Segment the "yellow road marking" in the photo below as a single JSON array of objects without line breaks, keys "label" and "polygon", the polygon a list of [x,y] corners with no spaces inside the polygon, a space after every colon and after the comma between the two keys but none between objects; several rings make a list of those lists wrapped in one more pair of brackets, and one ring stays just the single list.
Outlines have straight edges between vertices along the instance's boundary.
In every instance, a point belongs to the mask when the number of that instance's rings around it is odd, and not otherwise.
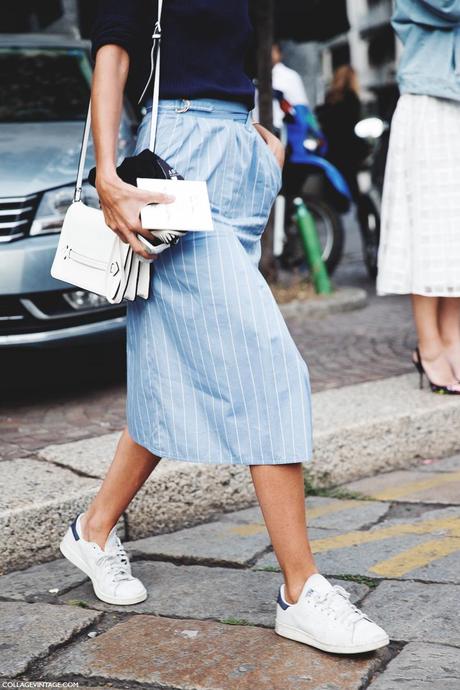
[{"label": "yellow road marking", "polygon": [[362,544],[369,543],[407,534],[426,534],[438,530],[445,530],[449,532],[451,536],[455,536],[460,537],[460,516],[456,517],[442,518],[427,520],[417,523],[405,523],[393,525],[373,531],[356,531],[330,537],[312,540],[312,545],[313,551],[317,553]]},{"label": "yellow road marking", "polygon": [[390,500],[410,495],[416,492],[438,487],[446,484],[460,482],[460,471],[444,473],[440,476],[432,477],[425,480],[419,480],[401,484],[394,488],[388,488],[376,493],[371,493],[372,497],[379,500]]},{"label": "yellow road marking", "polygon": [[[358,500],[341,500],[337,503],[335,502],[310,509],[307,506],[307,516],[308,520],[346,510],[355,509],[370,503],[370,501]],[[243,537],[252,536],[261,533],[265,531],[265,527],[263,523],[251,523],[249,524],[229,527],[225,532],[229,532]]]},{"label": "yellow road marking", "polygon": [[361,507],[370,503],[372,501],[356,500],[341,500],[340,503],[333,503],[309,509],[307,504],[307,518],[311,519],[325,515]]},{"label": "yellow road marking", "polygon": [[318,553],[363,544],[370,543],[409,534],[432,534],[438,532],[438,536],[435,538],[405,550],[394,556],[377,563],[369,568],[369,572],[373,572],[384,577],[399,577],[417,568],[422,567],[433,561],[460,550],[460,516],[453,517],[429,519],[416,523],[404,523],[381,528],[374,531],[357,531],[321,539],[313,540],[311,545],[314,553]]},{"label": "yellow road marking", "polygon": [[246,537],[261,533],[266,531],[265,525],[261,523],[255,523],[251,524],[243,525],[231,527],[228,531],[235,534],[239,536]]},{"label": "yellow road marking", "polygon": [[[388,526],[369,531],[354,531],[335,536],[312,540],[311,545],[314,553],[319,553],[364,544],[375,542],[410,534],[426,535],[431,534],[435,538],[405,550],[394,556],[379,562],[369,568],[369,572],[377,574],[383,577],[401,577],[409,572],[448,555],[460,551],[460,515],[451,517],[426,519],[416,523],[407,522]],[[351,509],[368,502],[367,501],[350,500],[323,505],[308,511],[310,518]],[[251,523],[244,525],[234,526],[225,531],[233,533],[243,537],[255,535],[266,531],[265,525],[261,523]],[[426,482],[419,482],[414,484],[426,484]]]},{"label": "yellow road marking", "polygon": [[379,562],[368,570],[384,577],[399,577],[419,567],[422,567],[433,561],[444,557],[460,550],[460,539],[457,537],[446,537],[439,539],[431,540],[415,546],[386,560]]}]

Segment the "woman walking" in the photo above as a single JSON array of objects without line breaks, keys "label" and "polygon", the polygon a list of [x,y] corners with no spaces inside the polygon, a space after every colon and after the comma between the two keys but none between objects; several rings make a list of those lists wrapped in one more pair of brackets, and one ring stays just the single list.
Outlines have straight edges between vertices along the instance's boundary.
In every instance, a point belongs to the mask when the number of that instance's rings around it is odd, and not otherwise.
[{"label": "woman walking", "polygon": [[[302,462],[312,459],[309,372],[292,339],[269,288],[258,269],[261,248],[260,239],[281,183],[282,148],[275,136],[250,120],[255,91],[242,66],[250,31],[247,0],[166,0],[163,11],[161,88],[156,152],[188,180],[207,180],[215,231],[190,233],[154,260],[149,299],[128,304],[127,335],[128,380],[127,423],[112,463],[99,492],[86,511],[77,516],[61,542],[61,552],[91,578],[97,596],[108,603],[133,604],[148,596],[142,583],[132,575],[128,558],[115,531],[117,520],[163,457],[195,463],[243,464],[249,467],[270,537],[284,576],[277,603],[276,632],[330,652],[355,653],[376,649],[389,643],[386,633],[349,602],[349,594],[323,577],[316,568],[307,536]],[[129,68],[139,70],[141,86],[149,72],[149,47],[154,17],[150,2],[113,0],[102,3],[92,42],[96,62],[92,92],[98,192],[107,223],[142,255],[149,258],[135,233],[150,235],[140,227],[139,212],[146,203],[168,201],[163,197],[148,194],[119,180],[115,171],[115,154],[123,91]],[[147,112],[138,131],[137,152],[147,148],[151,109],[147,102]]]},{"label": "woman walking", "polygon": [[401,95],[393,120],[383,197],[382,228],[377,285],[378,294],[411,294],[418,345],[412,356],[413,362],[419,373],[421,385],[425,374],[434,393],[460,394],[460,150],[460,0],[440,2],[433,0],[397,0],[393,24],[404,45],[404,50],[398,73]]}]

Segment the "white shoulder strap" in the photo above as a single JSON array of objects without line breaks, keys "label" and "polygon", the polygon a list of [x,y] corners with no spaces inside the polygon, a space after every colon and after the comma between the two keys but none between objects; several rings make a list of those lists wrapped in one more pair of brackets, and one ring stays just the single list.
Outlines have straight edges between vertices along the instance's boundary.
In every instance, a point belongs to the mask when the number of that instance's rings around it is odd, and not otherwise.
[{"label": "white shoulder strap", "polygon": [[[159,93],[160,85],[160,58],[161,38],[162,32],[161,25],[161,21],[163,5],[163,0],[158,0],[158,10],[157,19],[152,36],[151,59],[151,66],[148,80],[138,101],[139,104],[142,101],[153,78],[153,93],[149,145],[150,150],[154,151],[155,145],[158,116]],[[75,188],[73,200],[80,201],[82,188],[84,171],[87,155],[88,146],[91,127],[91,100],[90,100],[84,129],[81,147]]]},{"label": "white shoulder strap", "polygon": [[150,133],[149,146],[150,150],[154,151],[158,116],[159,89],[160,85],[160,53],[162,32],[161,21],[163,5],[163,0],[158,0],[158,12],[157,19],[152,36],[152,43],[150,59],[150,72],[147,82],[137,103],[141,103],[153,78],[153,94]]}]

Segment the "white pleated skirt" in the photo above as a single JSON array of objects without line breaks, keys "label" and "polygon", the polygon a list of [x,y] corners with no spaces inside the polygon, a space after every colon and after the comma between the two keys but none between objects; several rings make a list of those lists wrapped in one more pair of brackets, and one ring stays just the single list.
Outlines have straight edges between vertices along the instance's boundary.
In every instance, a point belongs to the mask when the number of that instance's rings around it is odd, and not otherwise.
[{"label": "white pleated skirt", "polygon": [[383,196],[381,234],[378,267],[377,294],[416,294],[428,296],[460,296],[460,102],[421,95],[403,94],[400,99],[393,119]]}]

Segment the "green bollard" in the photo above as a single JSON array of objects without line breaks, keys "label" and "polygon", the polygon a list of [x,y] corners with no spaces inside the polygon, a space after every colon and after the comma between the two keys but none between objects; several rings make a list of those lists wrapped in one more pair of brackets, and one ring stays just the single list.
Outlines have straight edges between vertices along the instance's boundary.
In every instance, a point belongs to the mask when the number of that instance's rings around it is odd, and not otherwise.
[{"label": "green bollard", "polygon": [[316,293],[319,294],[332,294],[332,289],[327,270],[322,258],[322,251],[315,225],[314,219],[301,198],[298,197],[293,201],[296,208],[296,218],[306,258],[310,268]]}]

